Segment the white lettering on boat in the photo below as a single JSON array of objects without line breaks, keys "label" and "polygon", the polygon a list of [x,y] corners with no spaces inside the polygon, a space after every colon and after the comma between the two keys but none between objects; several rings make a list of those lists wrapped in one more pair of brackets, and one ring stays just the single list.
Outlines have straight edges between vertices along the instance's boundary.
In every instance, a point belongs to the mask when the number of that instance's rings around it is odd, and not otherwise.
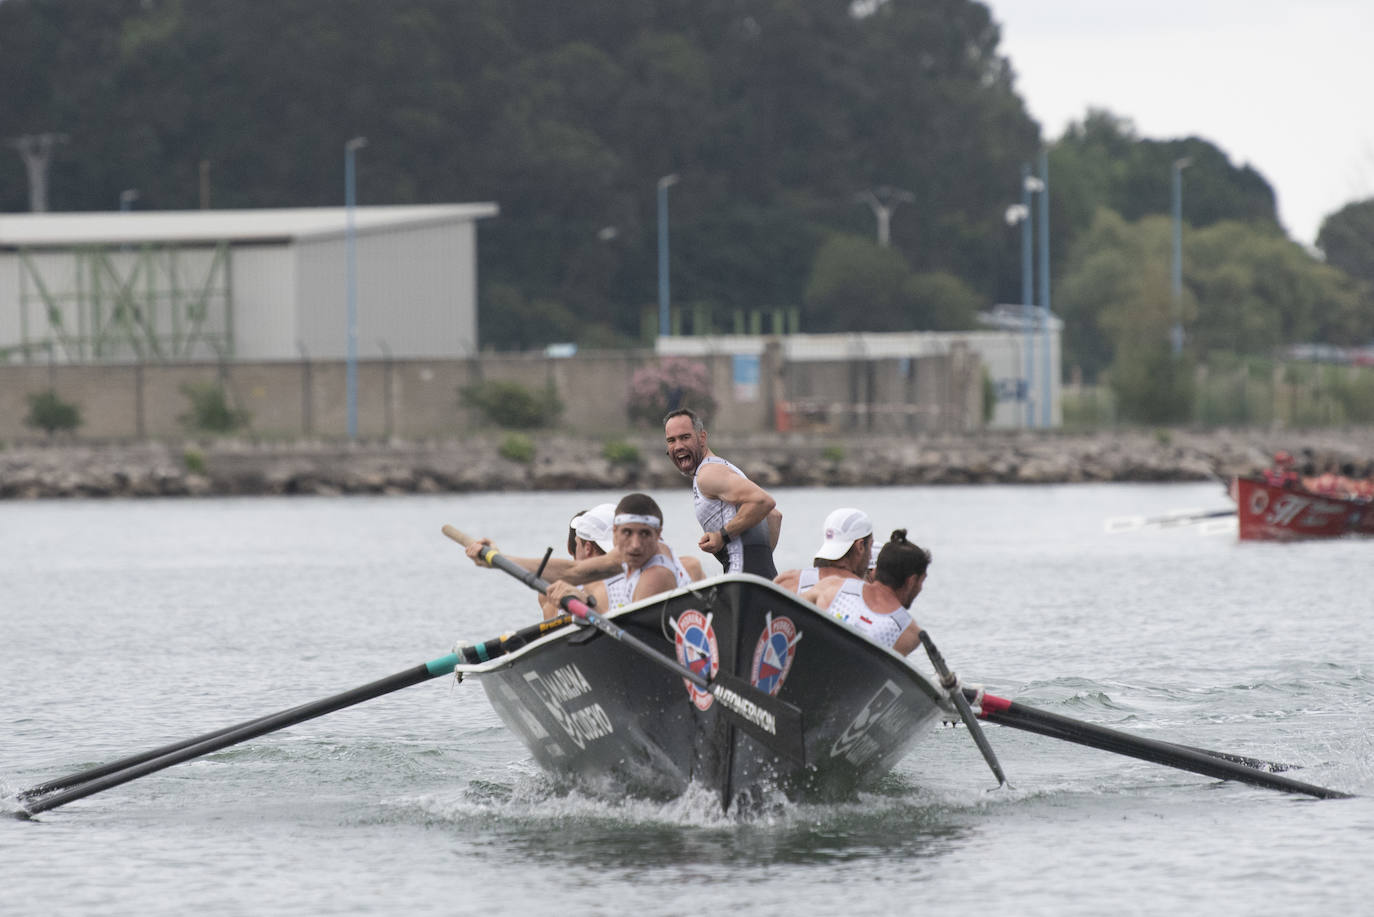
[{"label": "white lettering on boat", "polygon": [[537,671],[525,672],[524,678],[560,727],[579,749],[585,749],[586,743],[611,734],[614,729],[609,717],[598,702],[570,712],[563,705],[591,692],[591,685],[574,663],[544,675]]},{"label": "white lettering on boat", "polygon": [[1295,524],[1301,528],[1323,528],[1329,524],[1331,518],[1342,515],[1345,510],[1341,504],[1330,501],[1293,494],[1285,494],[1275,504],[1265,520],[1268,524],[1287,527]]},{"label": "white lettering on boat", "polygon": [[881,724],[880,731],[886,731],[886,722],[900,708],[895,704],[903,692],[892,680],[887,680],[869,700],[832,746],[831,757],[842,757],[859,767],[882,747],[869,733]]},{"label": "white lettering on boat", "polygon": [[722,705],[748,722],[752,723],[771,735],[776,735],[776,717],[771,713],[732,689],[718,683],[712,683],[711,692]]}]

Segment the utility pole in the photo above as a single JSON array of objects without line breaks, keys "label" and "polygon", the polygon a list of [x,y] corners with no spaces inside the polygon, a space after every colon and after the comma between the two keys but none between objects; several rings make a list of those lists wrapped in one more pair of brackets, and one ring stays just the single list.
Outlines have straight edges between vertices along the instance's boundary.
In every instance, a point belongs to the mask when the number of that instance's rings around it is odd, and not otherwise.
[{"label": "utility pole", "polygon": [[863,191],[856,195],[856,200],[869,205],[873,212],[877,221],[877,238],[879,246],[886,248],[890,246],[890,222],[892,213],[900,202],[912,203],[916,200],[915,195],[908,191],[887,186],[881,186],[875,189]]},{"label": "utility pole", "polygon": [[37,213],[48,212],[47,187],[47,174],[53,147],[59,143],[65,143],[68,138],[66,134],[56,133],[22,135],[8,142],[16,149],[25,162],[28,176],[30,195],[30,211]]}]

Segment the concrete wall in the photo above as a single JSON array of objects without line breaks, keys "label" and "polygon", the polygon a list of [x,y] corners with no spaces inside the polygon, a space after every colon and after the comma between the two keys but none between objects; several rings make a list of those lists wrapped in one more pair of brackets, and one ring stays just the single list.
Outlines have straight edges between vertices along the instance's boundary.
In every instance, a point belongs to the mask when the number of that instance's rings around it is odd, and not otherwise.
[{"label": "concrete wall", "polygon": [[[264,438],[345,437],[347,429],[345,362],[338,360],[303,361],[101,365],[39,364],[0,365],[0,442],[35,441],[43,435],[25,425],[29,395],[53,388],[62,400],[77,405],[83,418],[76,439],[175,438],[188,433],[180,419],[191,407],[183,385],[222,384],[231,404],[251,414],[250,433]],[[760,359],[756,384],[741,384],[739,366],[729,354],[703,357],[718,407],[707,422],[715,433],[745,433],[777,429],[830,431],[969,431],[981,425],[982,370],[976,356],[965,350],[924,358],[784,363],[775,344]],[[453,437],[484,423],[478,412],[463,403],[459,389],[484,379],[514,381],[536,391],[550,385],[565,408],[559,425],[587,436],[627,431],[626,395],[635,369],[659,358],[648,350],[582,353],[570,358],[550,358],[540,354],[485,354],[465,360],[360,360],[358,366],[358,428],[360,437]],[[826,408],[805,416],[799,407],[808,398]]]}]

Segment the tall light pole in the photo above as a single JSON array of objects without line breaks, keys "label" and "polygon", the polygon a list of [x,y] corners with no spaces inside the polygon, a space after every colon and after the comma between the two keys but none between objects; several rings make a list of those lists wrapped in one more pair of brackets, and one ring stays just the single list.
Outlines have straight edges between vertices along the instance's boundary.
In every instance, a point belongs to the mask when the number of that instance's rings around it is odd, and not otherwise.
[{"label": "tall light pole", "polygon": [[658,251],[658,273],[659,337],[667,336],[669,332],[670,302],[669,277],[668,189],[679,181],[678,173],[673,173],[660,178],[657,183]]},{"label": "tall light pole", "polygon": [[1041,410],[1042,426],[1047,428],[1051,426],[1052,408],[1052,397],[1051,313],[1049,241],[1049,175],[1048,150],[1042,148],[1040,158],[1040,203],[1039,218],[1040,250],[1040,282],[1043,325],[1042,334],[1043,339],[1042,354],[1043,368],[1041,384],[1042,388]]},{"label": "tall light pole", "polygon": [[1182,171],[1191,164],[1191,157],[1182,157],[1175,160],[1172,165],[1172,211],[1173,221],[1172,283],[1171,287],[1172,295],[1173,321],[1171,331],[1172,354],[1176,358],[1181,355],[1184,337],[1181,321],[1182,307],[1182,248],[1181,244],[1182,228]]},{"label": "tall light pole", "polygon": [[890,247],[890,222],[892,213],[900,202],[915,202],[915,196],[911,192],[887,186],[882,186],[872,190],[866,190],[856,195],[856,200],[868,204],[872,210],[877,221],[877,235],[879,247]]},{"label": "tall light pole", "polygon": [[367,145],[366,137],[357,136],[345,142],[346,253],[347,317],[347,350],[346,375],[348,438],[354,442],[357,437],[357,321],[355,212],[356,200],[356,180],[355,167],[356,151]]},{"label": "tall light pole", "polygon": [[1030,319],[1033,307],[1033,250],[1031,212],[1032,179],[1027,164],[1022,166],[1022,202],[1008,206],[1005,215],[1008,225],[1020,224],[1022,241],[1022,273],[1021,316],[1025,330],[1024,353],[1021,361],[1022,373],[1022,388],[1019,394],[1026,404],[1025,425],[1031,428],[1034,424],[1031,390],[1033,371],[1032,355],[1033,351],[1033,324]]}]

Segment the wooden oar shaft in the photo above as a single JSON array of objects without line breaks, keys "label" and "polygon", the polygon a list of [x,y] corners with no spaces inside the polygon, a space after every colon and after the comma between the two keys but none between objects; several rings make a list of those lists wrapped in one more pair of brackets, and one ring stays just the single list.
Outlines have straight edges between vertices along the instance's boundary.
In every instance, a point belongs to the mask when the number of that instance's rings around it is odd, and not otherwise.
[{"label": "wooden oar shaft", "polygon": [[1220,779],[1234,780],[1268,788],[1300,793],[1321,798],[1351,798],[1351,794],[1310,784],[1236,763],[1223,754],[1130,735],[1119,731],[1052,713],[992,695],[983,694],[980,717],[991,722]]}]

